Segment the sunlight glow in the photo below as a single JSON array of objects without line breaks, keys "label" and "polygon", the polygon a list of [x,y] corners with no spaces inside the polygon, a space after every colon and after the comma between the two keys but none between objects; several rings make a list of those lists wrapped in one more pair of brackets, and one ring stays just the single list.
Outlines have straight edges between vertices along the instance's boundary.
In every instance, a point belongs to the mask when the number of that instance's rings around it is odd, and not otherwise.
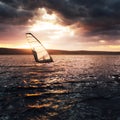
[{"label": "sunlight glow", "polygon": [[53,39],[57,39],[67,34],[67,35],[72,36],[74,36],[74,31],[70,29],[70,27],[63,26],[57,23],[58,22],[57,19],[58,19],[56,14],[55,13],[49,14],[48,14],[46,9],[44,8],[40,9],[39,7],[38,12],[40,15],[40,17],[35,17],[34,20],[35,21],[33,25],[31,25],[29,30],[31,31],[29,32],[47,32],[45,33],[49,32],[50,34],[50,36],[48,36],[49,38],[55,40]]},{"label": "sunlight glow", "polygon": [[120,45],[109,45],[109,48],[114,49],[120,49]]},{"label": "sunlight glow", "polygon": [[55,14],[48,14],[45,8],[39,9],[41,8],[37,9],[41,12],[41,10],[43,14],[41,18],[43,19],[41,20],[45,20],[48,21],[46,20],[51,21],[58,19],[57,18]]},{"label": "sunlight glow", "polygon": [[54,24],[49,22],[45,22],[37,20],[35,24],[30,28],[30,31],[37,32],[37,31],[41,31],[45,30],[43,31],[48,30],[62,30],[65,28],[59,25],[54,25]]},{"label": "sunlight glow", "polygon": [[30,31],[37,32],[37,31],[50,30],[59,29],[60,26],[59,25],[55,25],[57,20],[57,16],[53,13],[54,14],[48,14],[46,9],[44,8],[39,8],[38,11],[38,16],[37,16],[32,20],[35,21],[33,25],[30,27]]},{"label": "sunlight glow", "polygon": [[119,51],[120,47],[120,45],[97,45],[99,46],[89,47],[88,46],[88,50],[101,51]]},{"label": "sunlight glow", "polygon": [[28,44],[24,44],[22,45],[16,46],[17,48],[21,48],[30,49],[30,45]]},{"label": "sunlight glow", "polygon": [[8,44],[0,44],[0,48],[4,48],[5,46],[5,48],[14,47],[12,45]]},{"label": "sunlight glow", "polygon": [[98,41],[102,44],[107,43],[105,42],[107,41],[103,40]]}]

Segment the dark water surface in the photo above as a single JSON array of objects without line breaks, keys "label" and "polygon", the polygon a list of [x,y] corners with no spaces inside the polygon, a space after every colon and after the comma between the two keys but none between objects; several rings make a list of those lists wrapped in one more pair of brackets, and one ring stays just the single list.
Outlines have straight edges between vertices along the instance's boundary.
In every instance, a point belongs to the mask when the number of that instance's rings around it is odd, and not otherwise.
[{"label": "dark water surface", "polygon": [[71,56],[73,55],[67,56],[66,55],[52,56],[55,62],[50,64],[36,64],[34,61],[32,56],[14,55],[7,56],[0,56],[0,120],[120,120],[120,56],[116,56],[108,55],[104,56],[100,55],[93,56],[85,55]]}]

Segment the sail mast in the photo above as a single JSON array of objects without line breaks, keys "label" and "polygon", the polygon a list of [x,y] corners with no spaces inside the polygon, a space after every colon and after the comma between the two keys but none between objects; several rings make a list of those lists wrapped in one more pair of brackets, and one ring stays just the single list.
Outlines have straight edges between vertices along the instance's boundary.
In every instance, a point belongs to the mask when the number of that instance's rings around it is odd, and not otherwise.
[{"label": "sail mast", "polygon": [[38,39],[31,33],[27,33],[25,34],[29,34],[34,38],[46,49]]}]

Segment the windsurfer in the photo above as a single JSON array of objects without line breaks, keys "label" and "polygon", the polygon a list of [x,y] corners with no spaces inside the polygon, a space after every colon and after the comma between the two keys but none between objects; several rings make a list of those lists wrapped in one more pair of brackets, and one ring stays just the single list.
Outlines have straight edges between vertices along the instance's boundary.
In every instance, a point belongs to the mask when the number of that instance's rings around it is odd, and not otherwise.
[{"label": "windsurfer", "polygon": [[36,62],[39,62],[36,51],[33,49],[32,52],[34,56]]}]

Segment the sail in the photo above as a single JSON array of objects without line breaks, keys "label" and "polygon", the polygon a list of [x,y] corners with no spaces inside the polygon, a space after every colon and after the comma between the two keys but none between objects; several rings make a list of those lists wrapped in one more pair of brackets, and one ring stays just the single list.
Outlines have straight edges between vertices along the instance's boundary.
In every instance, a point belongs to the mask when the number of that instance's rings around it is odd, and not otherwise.
[{"label": "sail", "polygon": [[33,55],[34,55],[34,58],[36,62],[43,63],[53,62],[53,59],[52,58],[47,51],[40,41],[32,34],[30,33],[26,33],[26,36],[29,43],[31,47]]}]

